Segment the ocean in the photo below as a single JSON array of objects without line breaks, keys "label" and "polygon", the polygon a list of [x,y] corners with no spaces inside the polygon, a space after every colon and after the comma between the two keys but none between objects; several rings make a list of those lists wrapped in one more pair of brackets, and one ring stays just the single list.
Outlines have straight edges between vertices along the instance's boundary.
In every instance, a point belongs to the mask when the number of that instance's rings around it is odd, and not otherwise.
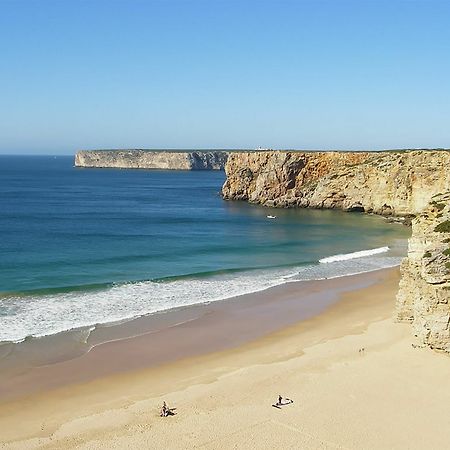
[{"label": "ocean", "polygon": [[294,281],[336,277],[398,265],[405,252],[409,229],[401,225],[387,223],[382,217],[337,211],[294,209],[271,209],[243,202],[223,201],[219,193],[226,174],[216,171],[177,171],[90,169],[74,168],[72,156],[0,156],[0,342],[19,342],[30,337],[46,336],[78,328],[126,321],[134,318],[189,305],[216,301]]}]

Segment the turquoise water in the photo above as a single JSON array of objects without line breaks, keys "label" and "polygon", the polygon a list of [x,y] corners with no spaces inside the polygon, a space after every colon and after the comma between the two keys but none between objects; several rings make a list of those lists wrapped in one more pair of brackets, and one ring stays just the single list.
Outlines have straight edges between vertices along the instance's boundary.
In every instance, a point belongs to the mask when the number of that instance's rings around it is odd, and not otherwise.
[{"label": "turquoise water", "polygon": [[[225,202],[218,194],[226,176],[221,172],[151,171],[73,168],[73,157],[22,157],[0,156],[0,234],[0,340],[20,340],[30,335],[39,336],[88,325],[117,321],[189,304],[218,300],[297,279],[310,279],[344,275],[396,265],[403,254],[409,230],[399,225],[388,224],[379,217],[339,212],[294,209],[275,210],[239,202]],[[326,257],[386,247],[390,248],[353,257],[340,257],[319,262]],[[273,213],[277,219],[267,219]]]}]

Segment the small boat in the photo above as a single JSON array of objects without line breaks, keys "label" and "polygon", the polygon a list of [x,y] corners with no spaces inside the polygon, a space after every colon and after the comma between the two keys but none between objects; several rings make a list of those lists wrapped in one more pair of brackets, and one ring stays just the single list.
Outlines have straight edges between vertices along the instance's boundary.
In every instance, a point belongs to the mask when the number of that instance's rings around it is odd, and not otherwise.
[{"label": "small boat", "polygon": [[265,216],[269,219],[276,219],[277,217],[278,216],[269,215]]}]

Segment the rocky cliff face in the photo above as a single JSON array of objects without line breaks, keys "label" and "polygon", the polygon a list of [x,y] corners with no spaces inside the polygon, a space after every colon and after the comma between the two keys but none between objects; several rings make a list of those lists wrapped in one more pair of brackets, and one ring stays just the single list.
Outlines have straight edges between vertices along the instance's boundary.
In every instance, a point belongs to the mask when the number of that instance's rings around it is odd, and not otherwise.
[{"label": "rocky cliff face", "polygon": [[100,151],[78,151],[75,157],[75,166],[80,167],[144,169],[185,170],[223,170],[228,156],[228,152],[218,151],[201,151],[183,152],[161,151],[133,150],[102,150]]},{"label": "rocky cliff face", "polygon": [[255,152],[230,154],[226,167],[227,179],[222,190],[224,199],[237,199],[277,207],[301,207],[324,208],[371,212],[383,215],[406,216],[417,216],[413,222],[408,254],[401,266],[402,275],[397,301],[396,315],[398,320],[412,322],[414,333],[424,345],[450,352],[450,333],[449,329],[450,311],[450,193],[450,152],[446,151],[365,152],[352,152]]},{"label": "rocky cliff face", "polygon": [[306,207],[339,209],[372,212],[379,214],[403,216],[417,213],[425,208],[432,196],[440,192],[445,192],[450,186],[450,172],[443,169],[450,166],[450,151],[411,151],[409,152],[313,152],[308,153],[294,152],[263,152],[231,153],[225,168],[227,176],[222,192],[225,199],[238,199],[278,207]]},{"label": "rocky cliff face", "polygon": [[408,256],[403,261],[401,267],[402,276],[397,297],[396,315],[398,320],[412,322],[413,331],[420,342],[434,348],[450,352],[450,203],[450,193],[435,195],[426,209],[413,220],[412,227],[412,236],[409,241]]}]

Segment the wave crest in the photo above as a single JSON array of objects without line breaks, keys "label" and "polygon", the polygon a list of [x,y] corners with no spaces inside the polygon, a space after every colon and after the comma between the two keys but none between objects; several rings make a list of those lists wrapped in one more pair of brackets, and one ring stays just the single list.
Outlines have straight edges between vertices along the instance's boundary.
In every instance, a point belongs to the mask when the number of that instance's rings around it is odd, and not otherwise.
[{"label": "wave crest", "polygon": [[386,246],[385,247],[381,247],[373,249],[366,250],[354,252],[346,254],[339,254],[323,258],[318,261],[321,263],[329,263],[354,259],[373,255],[387,252],[391,249]]},{"label": "wave crest", "polygon": [[[377,270],[398,265],[402,259],[398,256],[386,255],[374,257],[372,255],[387,252],[390,247],[381,247],[376,249],[366,250],[323,258],[319,262],[335,264],[320,264],[316,261],[305,265],[237,271],[220,271],[177,277],[120,284],[108,284],[102,289],[93,289],[33,294],[1,298],[1,307],[6,314],[2,316],[2,326],[0,330],[0,342],[18,342],[31,337],[42,337],[74,329],[76,342],[80,345],[85,345],[89,340],[90,333],[96,325],[112,324],[155,313],[202,303],[207,303],[263,290],[288,282],[332,278]],[[0,348],[1,355],[6,348]]]}]

